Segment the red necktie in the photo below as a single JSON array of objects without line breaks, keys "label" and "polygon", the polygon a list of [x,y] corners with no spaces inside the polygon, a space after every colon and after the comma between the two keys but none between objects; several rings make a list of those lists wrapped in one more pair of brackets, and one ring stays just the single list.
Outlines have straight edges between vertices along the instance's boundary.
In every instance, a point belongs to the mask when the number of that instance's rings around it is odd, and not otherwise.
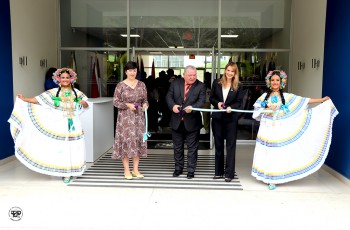
[{"label": "red necktie", "polygon": [[191,86],[191,84],[185,84],[185,90],[184,95],[184,99],[185,101],[189,90]]}]

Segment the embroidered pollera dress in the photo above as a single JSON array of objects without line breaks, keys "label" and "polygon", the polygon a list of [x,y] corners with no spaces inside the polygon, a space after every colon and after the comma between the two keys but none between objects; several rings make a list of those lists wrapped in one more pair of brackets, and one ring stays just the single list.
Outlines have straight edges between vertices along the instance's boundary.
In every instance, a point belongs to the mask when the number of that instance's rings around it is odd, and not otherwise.
[{"label": "embroidered pollera dress", "polygon": [[[318,170],[323,164],[327,156],[331,142],[333,120],[337,116],[338,112],[331,100],[328,100],[311,109],[307,109],[309,98],[305,98],[287,93],[283,93],[288,109],[280,110],[278,114],[264,113],[261,104],[265,98],[266,92],[254,103],[254,109],[253,118],[260,121],[260,125],[256,140],[256,144],[252,169],[252,175],[258,180],[268,183],[279,184],[303,178]],[[271,102],[271,95],[267,103],[281,105],[281,100],[279,96],[273,97],[278,101]]]},{"label": "embroidered pollera dress", "polygon": [[[15,143],[15,155],[19,161],[32,170],[43,174],[64,177],[81,175],[84,171],[85,167],[85,145],[83,132],[79,116],[85,109],[76,101],[69,103],[74,106],[71,114],[71,118],[67,118],[67,104],[63,101],[58,101],[61,99],[55,97],[57,92],[58,88],[54,88],[43,93],[35,97],[39,103],[37,104],[29,103],[17,98],[11,116],[8,120],[10,124],[11,133]],[[79,100],[85,100],[89,99],[80,91],[75,89]],[[75,98],[74,92],[71,99]]]}]

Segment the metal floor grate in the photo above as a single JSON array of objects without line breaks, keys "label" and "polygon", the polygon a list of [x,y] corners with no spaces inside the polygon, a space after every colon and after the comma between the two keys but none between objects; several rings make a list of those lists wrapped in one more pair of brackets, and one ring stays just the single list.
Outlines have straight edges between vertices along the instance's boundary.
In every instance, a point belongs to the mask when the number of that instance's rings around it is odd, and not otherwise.
[{"label": "metal floor grate", "polygon": [[[89,168],[85,171],[83,175],[71,181],[67,186],[106,187],[144,188],[184,189],[203,189],[226,190],[243,190],[238,177],[237,176],[229,183],[224,181],[224,179],[214,180],[212,178],[214,174],[214,156],[210,155],[198,155],[197,168],[195,174],[195,178],[191,179],[186,179],[186,169],[184,169],[184,173],[178,177],[173,177],[172,175],[174,168],[173,154],[148,154],[147,158],[141,158],[139,169],[146,178],[129,180],[124,179],[122,160],[115,160],[111,158],[111,153],[107,152],[100,158]],[[187,163],[185,155],[185,166]]]}]

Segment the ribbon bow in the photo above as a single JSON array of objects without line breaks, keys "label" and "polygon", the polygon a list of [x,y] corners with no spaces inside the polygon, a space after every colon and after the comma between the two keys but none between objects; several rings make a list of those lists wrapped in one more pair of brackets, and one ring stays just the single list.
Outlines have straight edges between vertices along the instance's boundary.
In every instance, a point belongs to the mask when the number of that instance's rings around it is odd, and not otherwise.
[{"label": "ribbon bow", "polygon": [[147,141],[148,139],[151,135],[149,132],[145,132],[143,135],[143,142]]},{"label": "ribbon bow", "polygon": [[282,109],[283,113],[287,113],[290,112],[289,107],[288,109],[288,105],[281,105],[281,111]]}]

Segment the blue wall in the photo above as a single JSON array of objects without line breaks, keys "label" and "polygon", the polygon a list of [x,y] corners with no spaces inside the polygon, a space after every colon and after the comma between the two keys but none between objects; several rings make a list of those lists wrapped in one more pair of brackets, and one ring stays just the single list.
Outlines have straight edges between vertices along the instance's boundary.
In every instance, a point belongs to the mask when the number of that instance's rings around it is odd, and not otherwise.
[{"label": "blue wall", "polygon": [[11,30],[10,11],[10,5],[9,0],[0,1],[0,26],[1,30],[0,43],[0,84],[1,99],[0,106],[0,138],[1,142],[0,147],[0,160],[5,158],[14,154],[14,145],[13,140],[10,134],[9,124],[7,121],[12,111],[13,107],[13,83],[12,60]]},{"label": "blue wall", "polygon": [[350,6],[350,1],[344,0],[327,0],[327,6],[326,25],[325,42],[323,92],[323,95],[329,95],[340,113],[335,119],[334,124],[332,142],[329,155],[326,161],[326,164],[349,179],[350,179],[350,72],[348,68],[350,65],[350,22],[349,18]]}]

